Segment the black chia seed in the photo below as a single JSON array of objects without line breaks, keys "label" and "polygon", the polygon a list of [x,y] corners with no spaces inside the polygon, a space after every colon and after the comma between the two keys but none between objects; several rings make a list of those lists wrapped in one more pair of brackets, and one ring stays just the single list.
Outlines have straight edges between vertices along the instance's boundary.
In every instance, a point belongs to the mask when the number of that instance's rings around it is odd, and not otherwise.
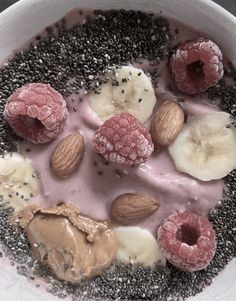
[{"label": "black chia seed", "polygon": [[[233,63],[229,63],[229,70],[225,68],[225,75],[223,79],[219,81],[217,85],[213,87],[208,90],[208,98],[211,100],[215,101],[220,100],[220,109],[229,113],[234,117],[236,117],[236,100],[235,102],[236,96],[236,71],[232,64]],[[231,78],[233,80],[233,84],[228,84],[227,82],[227,78]]]},{"label": "black chia seed", "polygon": [[[78,92],[82,88],[88,91],[95,90],[103,83],[101,76],[107,67],[137,61],[141,58],[146,58],[156,63],[169,56],[170,50],[169,42],[171,39],[167,20],[163,18],[156,18],[151,14],[146,14],[139,12],[122,10],[118,11],[96,12],[95,18],[88,18],[84,24],[77,25],[70,29],[66,29],[65,22],[60,23],[58,35],[53,35],[53,28],[48,26],[49,38],[36,37],[37,45],[32,45],[28,50],[19,52],[9,63],[4,64],[0,71],[0,113],[2,117],[5,103],[7,99],[16,89],[29,82],[42,82],[50,84],[64,95],[68,95],[73,91]],[[7,204],[1,198],[0,205],[0,240],[3,252],[10,261],[17,264],[17,272],[33,281],[39,276],[44,277],[47,284],[47,291],[63,299],[70,295],[73,301],[94,299],[99,300],[158,300],[163,301],[182,300],[202,291],[236,254],[236,171],[233,171],[225,180],[224,198],[216,209],[208,215],[216,232],[217,240],[217,250],[214,258],[208,267],[204,270],[192,273],[181,272],[169,264],[164,268],[158,267],[154,269],[117,264],[101,276],[80,285],[74,286],[54,278],[47,267],[43,267],[36,259],[32,258],[29,243],[23,230],[14,227],[11,222],[12,208],[7,208]],[[209,89],[208,94],[210,99],[221,99],[220,108],[236,117],[236,85],[227,86],[223,78],[216,87]],[[5,123],[4,118],[0,119],[0,153],[16,150],[16,137]],[[123,177],[123,172],[115,170],[118,177]],[[68,80],[74,76],[74,81],[68,84]],[[157,70],[154,71],[153,77],[157,75]],[[92,165],[98,166],[95,160]],[[35,282],[36,287],[40,286]],[[36,177],[33,173],[31,177]]]},{"label": "black chia seed", "polygon": [[218,85],[214,87],[209,89],[208,94],[208,95],[211,100],[215,100],[219,99],[221,100],[220,104],[220,108],[224,111],[229,112],[232,116],[236,117],[236,105],[235,101],[236,97],[236,86],[232,85],[227,85],[225,81],[223,80],[221,80],[218,84]]}]

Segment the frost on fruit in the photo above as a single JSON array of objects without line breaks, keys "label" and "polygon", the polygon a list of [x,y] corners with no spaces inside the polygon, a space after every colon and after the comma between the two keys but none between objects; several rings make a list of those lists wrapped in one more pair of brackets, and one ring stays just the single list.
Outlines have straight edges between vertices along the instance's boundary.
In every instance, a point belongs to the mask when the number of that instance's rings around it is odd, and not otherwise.
[{"label": "frost on fruit", "polygon": [[154,147],[152,141],[151,136],[145,127],[134,117],[128,113],[121,113],[123,114],[118,114],[112,117],[103,124],[95,133],[93,140],[93,144],[95,152],[102,154],[105,159],[119,164],[123,164],[129,166],[133,166],[138,165],[146,161],[153,151]]},{"label": "frost on fruit", "polygon": [[180,270],[192,272],[206,268],[214,256],[216,248],[216,242],[215,233],[208,219],[190,211],[184,210],[179,210],[179,211],[167,217],[159,228],[158,231],[158,239],[161,247],[168,261]]},{"label": "frost on fruit", "polygon": [[173,55],[170,61],[170,66],[173,76],[176,85],[179,90],[187,94],[193,95],[199,93],[201,93],[205,91],[209,88],[216,85],[217,83],[223,76],[224,71],[223,66],[223,56],[221,51],[217,45],[213,41],[203,38],[199,38],[198,40],[192,41],[188,41],[182,44],[176,51]]},{"label": "frost on fruit", "polygon": [[46,143],[56,138],[62,131],[65,125],[68,114],[65,101],[60,93],[53,89],[50,85],[39,83],[33,83],[24,86],[16,90],[16,91],[8,100],[5,106],[4,116],[8,123],[18,136],[31,142],[36,143]]}]

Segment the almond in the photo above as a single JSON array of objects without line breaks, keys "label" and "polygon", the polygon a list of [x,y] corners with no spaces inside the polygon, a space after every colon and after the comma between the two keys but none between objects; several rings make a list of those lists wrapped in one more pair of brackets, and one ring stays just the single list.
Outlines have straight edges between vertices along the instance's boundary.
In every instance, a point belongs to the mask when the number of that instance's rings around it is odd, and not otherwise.
[{"label": "almond", "polygon": [[136,224],[143,221],[155,212],[160,206],[160,204],[149,197],[144,195],[132,193],[127,193],[119,196],[115,199],[111,207],[110,216],[113,221],[119,224],[125,225],[129,225]]},{"label": "almond", "polygon": [[83,137],[78,131],[66,137],[59,142],[52,153],[50,160],[50,164],[52,172],[57,176],[64,179],[68,178],[71,174],[75,172],[78,168],[83,155],[85,146]]},{"label": "almond", "polygon": [[170,145],[175,139],[184,125],[184,112],[181,107],[176,101],[166,100],[160,106],[157,110],[153,118],[151,128],[151,134],[153,142],[156,148],[161,147],[166,147]]}]

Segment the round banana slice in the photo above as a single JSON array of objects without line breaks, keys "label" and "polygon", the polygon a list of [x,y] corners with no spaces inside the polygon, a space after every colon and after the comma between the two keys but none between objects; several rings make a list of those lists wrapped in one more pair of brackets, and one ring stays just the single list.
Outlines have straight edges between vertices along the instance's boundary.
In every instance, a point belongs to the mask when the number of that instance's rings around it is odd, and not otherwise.
[{"label": "round banana slice", "polygon": [[220,179],[224,177],[236,168],[236,122],[228,113],[222,112],[213,113],[201,116],[197,116],[190,120],[183,128],[173,143],[169,148],[169,152],[175,164],[177,169],[203,181],[207,181],[215,179]]},{"label": "round banana slice", "polygon": [[99,94],[91,93],[90,98],[91,108],[97,113],[100,118],[104,121],[116,114],[119,114],[124,112],[128,112],[138,119],[140,122],[144,123],[152,114],[156,101],[155,93],[150,80],[145,74],[142,69],[135,68],[130,66],[124,66],[119,69],[115,69],[108,71],[107,75],[108,81],[107,83],[101,86],[101,93]]},{"label": "round banana slice", "polygon": [[137,226],[120,226],[115,229],[118,239],[118,245],[117,260],[125,263],[140,264],[147,266],[153,266],[154,264],[158,264],[164,266],[166,262],[164,255],[162,253],[156,240],[150,232]]},{"label": "round banana slice", "polygon": [[26,206],[28,201],[39,192],[39,182],[38,177],[36,173],[31,164],[31,161],[22,157],[19,153],[12,153],[0,158],[0,194],[2,202],[6,204],[6,206],[11,206],[17,211],[21,209]]}]

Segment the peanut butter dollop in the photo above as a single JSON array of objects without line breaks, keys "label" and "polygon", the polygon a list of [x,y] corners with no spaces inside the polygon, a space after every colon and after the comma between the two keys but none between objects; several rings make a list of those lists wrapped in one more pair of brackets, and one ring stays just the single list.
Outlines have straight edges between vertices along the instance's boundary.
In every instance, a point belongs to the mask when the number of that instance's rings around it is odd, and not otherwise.
[{"label": "peanut butter dollop", "polygon": [[47,208],[42,208],[38,205],[31,205],[16,213],[13,218],[14,222],[25,229],[31,246],[33,255],[40,260],[43,264],[47,264],[58,278],[74,284],[78,283],[83,279],[92,277],[101,274],[112,262],[116,255],[118,244],[116,235],[108,221],[96,221],[88,217],[81,215],[79,209],[68,203],[65,203],[58,206]]}]

